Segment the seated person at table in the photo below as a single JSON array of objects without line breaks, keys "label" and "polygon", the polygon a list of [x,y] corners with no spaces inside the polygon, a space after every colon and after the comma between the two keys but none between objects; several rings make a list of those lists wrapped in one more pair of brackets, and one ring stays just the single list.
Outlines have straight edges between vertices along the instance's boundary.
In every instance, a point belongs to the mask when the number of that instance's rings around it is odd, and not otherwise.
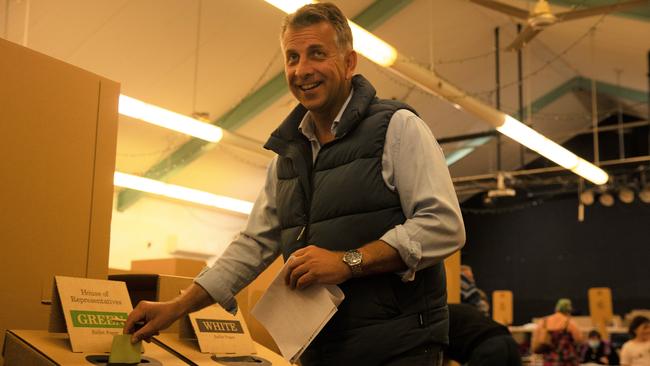
[{"label": "seated person at table", "polygon": [[613,352],[609,342],[602,340],[599,331],[593,330],[589,332],[587,341],[581,346],[581,363],[590,363],[606,365],[613,365],[617,363],[614,359],[615,352]]},{"label": "seated person at table", "polygon": [[461,303],[472,305],[479,309],[485,316],[489,316],[489,304],[485,295],[485,293],[476,286],[475,279],[472,268],[468,265],[461,265]]},{"label": "seated person at table", "polygon": [[632,339],[626,342],[621,349],[620,360],[622,366],[650,366],[650,320],[643,316],[638,316],[634,318],[630,324],[629,329]]},{"label": "seated person at table", "polygon": [[450,321],[449,334],[449,345],[444,353],[447,358],[469,366],[521,366],[522,362],[518,350],[518,346],[506,327],[485,316],[482,312],[475,307],[467,304],[448,304]]}]

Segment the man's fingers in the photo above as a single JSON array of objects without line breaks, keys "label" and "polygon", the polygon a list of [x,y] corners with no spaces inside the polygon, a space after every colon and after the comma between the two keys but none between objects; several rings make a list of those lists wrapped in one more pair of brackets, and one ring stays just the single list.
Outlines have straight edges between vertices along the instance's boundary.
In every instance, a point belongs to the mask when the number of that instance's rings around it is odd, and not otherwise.
[{"label": "man's fingers", "polygon": [[305,262],[305,258],[297,258],[292,255],[293,256],[289,258],[285,275],[285,284],[290,286],[291,282],[291,277],[296,268],[300,266]]},{"label": "man's fingers", "polygon": [[296,284],[296,289],[301,290],[306,288],[312,284],[316,281],[316,276],[312,275],[311,272],[308,272],[299,278]]},{"label": "man's fingers", "polygon": [[294,257],[298,257],[303,255],[310,247],[311,246],[307,246],[299,249],[293,252],[292,255]]},{"label": "man's fingers", "polygon": [[296,288],[297,283],[299,279],[309,272],[309,268],[305,265],[304,264],[295,268],[290,274],[290,279],[289,284],[291,288]]},{"label": "man's fingers", "polygon": [[139,303],[134,310],[129,314],[123,328],[123,334],[129,334],[133,333],[136,329],[136,322],[144,320],[145,316],[144,312],[142,311],[142,307]]},{"label": "man's fingers", "polygon": [[150,342],[151,337],[152,337],[159,334],[159,332],[155,330],[151,324],[152,323],[147,323],[139,330],[132,335],[131,339],[131,343],[134,344],[141,340],[143,340],[147,342]]}]

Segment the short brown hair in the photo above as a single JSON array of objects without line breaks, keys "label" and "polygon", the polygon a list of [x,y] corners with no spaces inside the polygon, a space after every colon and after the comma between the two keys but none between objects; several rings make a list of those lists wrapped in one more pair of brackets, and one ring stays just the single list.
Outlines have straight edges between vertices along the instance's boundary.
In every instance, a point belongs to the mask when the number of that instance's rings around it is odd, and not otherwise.
[{"label": "short brown hair", "polygon": [[336,41],[340,49],[352,49],[353,45],[352,33],[346,17],[337,6],[331,3],[315,3],[306,5],[300,8],[295,12],[286,16],[282,25],[281,36],[283,36],[288,28],[300,28],[309,26],[323,22],[327,22],[331,24],[335,30],[336,34]]},{"label": "short brown hair", "polygon": [[639,315],[633,318],[629,326],[629,332],[632,337],[636,337],[636,332],[638,328],[647,323],[650,323],[650,319],[644,316]]}]

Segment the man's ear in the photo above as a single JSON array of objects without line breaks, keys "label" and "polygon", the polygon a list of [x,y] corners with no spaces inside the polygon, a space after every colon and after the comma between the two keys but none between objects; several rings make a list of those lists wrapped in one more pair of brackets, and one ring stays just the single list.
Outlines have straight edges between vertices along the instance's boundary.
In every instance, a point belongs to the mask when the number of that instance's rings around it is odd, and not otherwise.
[{"label": "man's ear", "polygon": [[346,75],[346,80],[351,80],[351,79],[354,74],[357,64],[357,58],[358,56],[356,52],[357,51],[351,50],[347,55],[345,59]]}]

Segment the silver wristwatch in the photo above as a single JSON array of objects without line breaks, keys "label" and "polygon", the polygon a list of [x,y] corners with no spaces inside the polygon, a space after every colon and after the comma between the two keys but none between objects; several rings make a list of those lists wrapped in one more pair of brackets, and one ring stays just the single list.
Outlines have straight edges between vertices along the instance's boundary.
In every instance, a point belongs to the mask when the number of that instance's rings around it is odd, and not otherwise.
[{"label": "silver wristwatch", "polygon": [[362,272],[362,264],[363,258],[362,253],[355,249],[356,250],[350,250],[345,252],[343,258],[342,257],[343,262],[347,264],[350,268],[352,272],[353,277],[357,277],[361,276]]}]

